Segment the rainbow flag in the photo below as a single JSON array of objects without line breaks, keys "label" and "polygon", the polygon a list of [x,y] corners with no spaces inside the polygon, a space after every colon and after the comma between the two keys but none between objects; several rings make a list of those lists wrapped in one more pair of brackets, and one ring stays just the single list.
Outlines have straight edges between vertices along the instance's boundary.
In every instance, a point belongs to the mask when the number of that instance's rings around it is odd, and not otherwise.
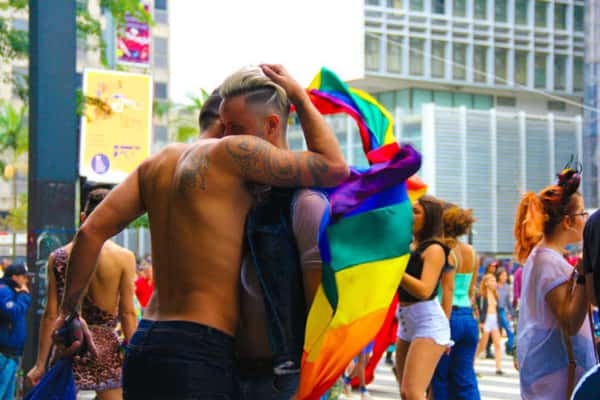
[{"label": "rainbow flag", "polygon": [[319,246],[323,263],[322,283],[316,295],[308,316],[298,398],[302,400],[317,400],[340,376],[348,364],[378,333],[385,319],[409,259],[409,246],[412,240],[412,214],[411,197],[415,198],[425,193],[426,187],[419,179],[412,177],[421,166],[421,155],[408,145],[398,146],[393,133],[393,121],[389,113],[373,98],[366,93],[349,87],[332,72],[323,67],[309,88],[312,101],[323,114],[346,113],[353,117],[358,125],[364,151],[371,165],[368,169],[352,169],[348,179],[329,193],[330,212],[326,213],[321,224]]}]

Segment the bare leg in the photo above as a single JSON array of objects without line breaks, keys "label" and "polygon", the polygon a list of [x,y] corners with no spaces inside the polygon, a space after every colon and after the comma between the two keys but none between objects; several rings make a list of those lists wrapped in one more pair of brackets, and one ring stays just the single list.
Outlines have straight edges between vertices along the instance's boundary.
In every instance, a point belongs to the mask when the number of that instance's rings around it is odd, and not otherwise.
[{"label": "bare leg", "polygon": [[357,374],[359,381],[359,387],[362,387],[361,388],[366,386],[365,371],[368,359],[368,354],[364,354],[360,353],[357,365]]},{"label": "bare leg", "polygon": [[486,332],[484,331],[482,336],[479,342],[478,347],[476,352],[475,357],[474,363],[481,351],[483,351],[486,347],[487,343],[489,339],[489,332]]},{"label": "bare leg", "polygon": [[395,367],[396,371],[396,378],[399,384],[402,379],[406,357],[408,353],[410,345],[410,342],[408,342],[398,339],[396,345],[396,351],[395,353],[396,363]]},{"label": "bare leg", "polygon": [[501,347],[501,342],[500,331],[498,330],[493,330],[492,332],[491,330],[491,335],[495,351],[495,357],[496,369],[497,371],[501,371],[501,358],[502,356],[500,351]]},{"label": "bare leg", "polygon": [[97,392],[96,392],[98,400],[122,400],[123,397],[121,388],[117,388],[119,389],[114,389]]},{"label": "bare leg", "polygon": [[424,400],[426,390],[430,383],[436,367],[446,347],[435,343],[432,339],[426,338],[416,338],[411,344],[405,362],[401,384],[401,398],[404,400]]}]

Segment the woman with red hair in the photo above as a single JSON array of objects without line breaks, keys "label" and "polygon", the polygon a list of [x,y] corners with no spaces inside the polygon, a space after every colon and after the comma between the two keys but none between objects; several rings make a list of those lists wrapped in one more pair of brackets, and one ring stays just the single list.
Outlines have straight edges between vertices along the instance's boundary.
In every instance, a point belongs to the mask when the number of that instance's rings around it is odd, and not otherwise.
[{"label": "woman with red hair", "polygon": [[520,372],[521,395],[523,399],[569,399],[572,386],[594,363],[594,347],[587,317],[588,304],[585,293],[585,279],[578,267],[574,269],[561,255],[567,245],[581,240],[586,217],[582,195],[577,191],[581,177],[571,169],[567,169],[560,175],[558,184],[546,188],[538,194],[531,192],[525,193],[519,205],[515,226],[515,256],[520,263],[526,260],[523,270],[521,302],[518,326],[517,355]]}]

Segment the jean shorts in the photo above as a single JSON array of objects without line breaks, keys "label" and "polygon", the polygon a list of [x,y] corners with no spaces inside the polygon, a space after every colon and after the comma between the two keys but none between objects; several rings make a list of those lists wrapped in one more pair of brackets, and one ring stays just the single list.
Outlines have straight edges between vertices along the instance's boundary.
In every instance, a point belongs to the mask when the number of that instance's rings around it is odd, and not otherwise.
[{"label": "jean shorts", "polygon": [[406,342],[411,342],[417,338],[427,338],[431,339],[436,343],[443,346],[451,346],[453,343],[450,338],[450,328],[449,321],[446,317],[437,299],[432,300],[422,301],[406,306],[400,306],[397,313],[398,319],[398,338]]},{"label": "jean shorts", "polygon": [[498,319],[498,315],[496,314],[488,314],[487,316],[486,314],[485,322],[483,327],[483,331],[486,332],[490,332],[494,330],[499,330]]}]

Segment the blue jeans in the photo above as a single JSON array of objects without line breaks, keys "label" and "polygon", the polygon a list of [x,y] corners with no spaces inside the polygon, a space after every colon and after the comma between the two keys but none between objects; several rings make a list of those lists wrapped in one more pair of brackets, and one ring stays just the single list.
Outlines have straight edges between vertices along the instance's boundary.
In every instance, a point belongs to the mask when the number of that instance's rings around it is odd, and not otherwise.
[{"label": "blue jeans", "polygon": [[274,375],[266,377],[258,377],[238,378],[239,400],[289,400],[297,390],[299,383],[299,374],[288,374],[286,375]]},{"label": "blue jeans", "polygon": [[453,307],[450,321],[451,337],[455,344],[451,349],[450,354],[442,356],[434,374],[431,385],[434,400],[458,399],[479,400],[480,396],[474,366],[474,360],[478,342],[479,331],[477,321],[473,318],[471,307]]},{"label": "blue jeans", "polygon": [[239,398],[235,395],[235,381],[233,371],[234,349],[234,338],[214,328],[195,323],[183,321],[154,321],[142,320],[128,347],[123,367],[123,397],[127,400],[150,399],[167,400],[231,400]]},{"label": "blue jeans", "polygon": [[16,372],[18,365],[18,359],[6,356],[0,353],[0,400],[12,400],[14,397],[16,377]]},{"label": "blue jeans", "polygon": [[506,350],[512,350],[514,345],[514,335],[511,324],[507,317],[507,311],[503,308],[499,308],[499,321],[500,329],[504,329],[507,335]]}]

